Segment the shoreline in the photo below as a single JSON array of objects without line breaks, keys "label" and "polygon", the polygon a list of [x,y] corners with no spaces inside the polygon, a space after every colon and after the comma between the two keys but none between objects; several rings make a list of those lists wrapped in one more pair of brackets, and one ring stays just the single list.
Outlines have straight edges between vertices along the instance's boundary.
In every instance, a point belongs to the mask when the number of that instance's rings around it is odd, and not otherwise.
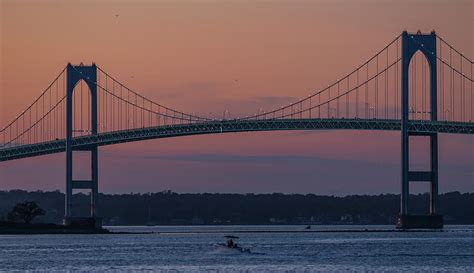
[{"label": "shoreline", "polygon": [[292,234],[305,233],[379,233],[410,232],[449,232],[453,231],[446,227],[439,229],[434,228],[398,229],[394,226],[387,226],[383,227],[378,225],[371,226],[363,225],[339,226],[335,225],[333,226],[319,227],[315,225],[307,229],[303,226],[291,226],[274,229],[265,225],[261,227],[257,226],[249,227],[243,229],[239,226],[229,227],[225,225],[220,228],[216,227],[209,229],[204,227],[188,229],[186,225],[181,228],[170,229],[165,226],[152,226],[148,229],[149,226],[130,226],[128,229],[127,226],[104,226],[100,227],[86,226],[66,226],[59,224],[44,224],[46,223],[30,224],[0,222],[0,235],[32,235],[75,234],[89,234],[140,235],[165,235],[208,234],[236,234],[234,233],[248,234],[252,233],[256,234],[271,233],[275,234],[294,233]]},{"label": "shoreline", "polygon": [[0,235],[51,235],[62,234],[66,235],[71,234],[100,234],[123,235],[150,235],[154,234],[157,235],[202,234],[218,234],[241,233],[378,233],[409,232],[447,232],[442,229],[392,229],[388,230],[382,229],[372,229],[354,230],[350,229],[338,230],[236,230],[214,231],[168,231],[132,232],[111,231],[107,229],[96,229],[92,230],[88,229],[73,229],[63,228],[65,229],[40,230],[31,229],[19,230],[0,230]]},{"label": "shoreline", "polygon": [[29,234],[33,235],[38,234],[106,234],[111,232],[107,229],[103,228],[99,228],[88,226],[67,226],[56,224],[46,223],[30,224],[20,223],[4,222],[0,222],[0,235],[24,235]]},{"label": "shoreline", "polygon": [[6,229],[4,230],[0,229],[0,235],[30,235],[63,234],[109,234],[113,233],[106,229],[71,229],[65,228],[61,229],[57,228],[59,229],[16,229],[18,230],[12,229]]}]

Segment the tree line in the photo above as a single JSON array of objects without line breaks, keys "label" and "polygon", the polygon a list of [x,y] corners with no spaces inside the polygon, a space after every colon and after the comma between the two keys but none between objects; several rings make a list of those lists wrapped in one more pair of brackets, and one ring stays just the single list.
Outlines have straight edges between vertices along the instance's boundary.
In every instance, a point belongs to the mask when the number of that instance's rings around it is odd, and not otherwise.
[{"label": "tree line", "polygon": [[[321,196],[313,194],[226,194],[218,193],[180,194],[168,191],[154,193],[100,194],[100,214],[105,225],[155,225],[206,224],[394,224],[395,216],[399,211],[399,195],[393,194],[369,195],[354,195],[342,197],[332,196]],[[0,220],[6,220],[16,204],[28,201],[37,203],[44,211],[44,215],[38,215],[34,222],[61,223],[64,213],[64,194],[58,191],[45,192],[41,191],[28,192],[21,190],[10,191],[0,191]],[[451,192],[439,195],[439,213],[444,215],[445,224],[474,224],[474,193]],[[428,210],[429,194],[419,194],[410,196],[409,201],[411,213],[418,214],[426,214]],[[90,196],[80,193],[74,196],[73,209],[77,215],[88,216]]]}]

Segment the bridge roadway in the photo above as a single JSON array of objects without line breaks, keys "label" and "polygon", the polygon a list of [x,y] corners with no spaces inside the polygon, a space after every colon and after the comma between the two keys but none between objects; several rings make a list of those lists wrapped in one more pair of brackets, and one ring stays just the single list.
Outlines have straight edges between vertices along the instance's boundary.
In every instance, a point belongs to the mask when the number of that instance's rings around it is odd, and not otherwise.
[{"label": "bridge roadway", "polygon": [[[95,135],[82,136],[73,138],[73,150],[85,149],[91,145],[105,146],[115,144],[162,138],[196,135],[241,132],[274,131],[299,130],[372,130],[395,131],[401,130],[401,120],[381,119],[267,119],[263,120],[225,120],[165,125],[102,133]],[[64,152],[66,146],[65,139],[35,144],[21,145],[0,149],[0,162],[49,154]],[[409,131],[414,134],[419,133],[441,133],[464,134],[474,134],[474,122],[419,121],[409,121]]]}]

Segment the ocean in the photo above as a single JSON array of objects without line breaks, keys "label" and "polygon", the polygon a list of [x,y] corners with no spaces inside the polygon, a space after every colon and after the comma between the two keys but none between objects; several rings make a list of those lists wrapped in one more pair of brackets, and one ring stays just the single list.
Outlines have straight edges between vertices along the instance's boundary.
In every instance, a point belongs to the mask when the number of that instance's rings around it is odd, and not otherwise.
[{"label": "ocean", "polygon": [[[443,231],[419,232],[394,232],[394,226],[312,226],[309,230],[302,226],[146,226],[142,227],[107,227],[113,232],[154,232],[149,234],[54,235],[0,235],[0,271],[65,272],[117,272],[121,271],[134,272],[357,272],[361,271],[450,272],[474,272],[474,226],[446,226]],[[250,249],[249,253],[217,246],[225,241],[224,235],[232,235],[240,237],[237,241],[238,245]]]}]

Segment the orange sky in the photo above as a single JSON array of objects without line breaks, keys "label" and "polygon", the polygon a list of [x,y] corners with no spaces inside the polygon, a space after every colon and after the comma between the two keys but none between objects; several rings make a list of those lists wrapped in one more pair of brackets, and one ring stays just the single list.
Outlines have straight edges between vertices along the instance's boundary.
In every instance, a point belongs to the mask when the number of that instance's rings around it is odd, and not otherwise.
[{"label": "orange sky", "polygon": [[[94,62],[135,90],[154,100],[189,112],[206,113],[222,113],[226,108],[232,113],[255,113],[260,105],[274,107],[307,95],[313,90],[325,86],[361,63],[403,30],[428,32],[433,29],[469,57],[474,57],[474,6],[473,1],[267,1],[20,1],[0,0],[0,128],[34,100],[68,62]],[[357,132],[347,132],[238,134],[159,140],[102,148],[101,183],[105,192],[173,190],[183,191],[257,191],[310,192],[330,194],[385,192],[399,192],[399,133]],[[37,158],[0,164],[0,188],[63,189],[63,155],[49,156],[54,167]],[[442,178],[455,181],[448,185],[440,182],[441,190],[474,191],[472,164],[474,157],[472,136],[442,137],[441,161],[452,165],[441,169]],[[346,177],[323,170],[339,168],[354,172],[360,186],[348,186]],[[116,166],[141,174],[133,186],[113,171]],[[321,170],[322,176],[312,174],[311,156],[329,164]],[[385,164],[387,175],[366,173],[378,164]],[[34,178],[45,173],[48,181],[38,182]],[[285,181],[297,179],[295,186],[289,186]],[[283,156],[281,160],[271,161],[271,156]],[[31,170],[29,174],[20,174],[24,167]],[[136,159],[137,154],[151,156]],[[361,168],[349,169],[354,165],[361,164]],[[201,159],[188,159],[199,154]],[[325,181],[333,181],[333,185],[327,186]],[[166,158],[149,158],[158,155]]]}]

